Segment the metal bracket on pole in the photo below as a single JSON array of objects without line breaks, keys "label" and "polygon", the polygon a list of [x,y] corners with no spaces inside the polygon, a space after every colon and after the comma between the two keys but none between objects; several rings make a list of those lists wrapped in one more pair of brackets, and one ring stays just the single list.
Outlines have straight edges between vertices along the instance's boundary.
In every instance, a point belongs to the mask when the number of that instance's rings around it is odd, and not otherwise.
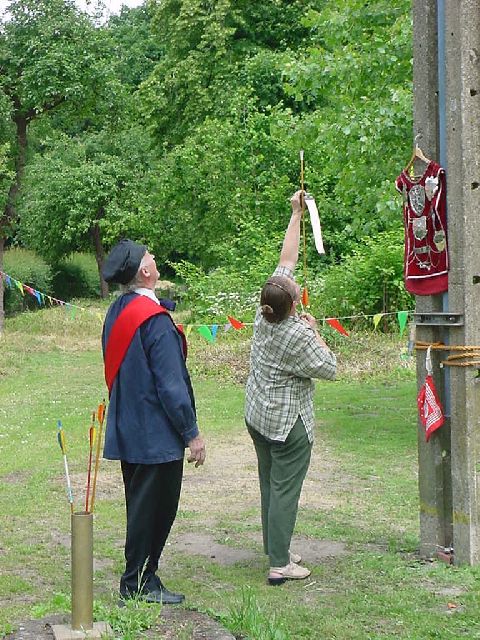
[{"label": "metal bracket on pole", "polygon": [[440,326],[438,327],[460,326],[464,326],[464,314],[445,312],[425,312],[420,313],[414,313],[414,324],[422,326]]}]

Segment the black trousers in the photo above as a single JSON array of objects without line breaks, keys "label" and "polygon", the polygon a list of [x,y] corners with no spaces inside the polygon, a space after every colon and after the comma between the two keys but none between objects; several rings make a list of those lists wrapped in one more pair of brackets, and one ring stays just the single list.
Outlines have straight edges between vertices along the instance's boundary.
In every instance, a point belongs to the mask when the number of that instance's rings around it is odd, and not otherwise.
[{"label": "black trousers", "polygon": [[122,461],[121,465],[125,491],[127,524],[126,529],[125,554],[126,567],[120,581],[120,593],[124,596],[141,592],[148,592],[159,588],[160,582],[156,574],[160,557],[177,513],[183,474],[183,460],[176,460],[171,462],[154,465],[133,464]]}]

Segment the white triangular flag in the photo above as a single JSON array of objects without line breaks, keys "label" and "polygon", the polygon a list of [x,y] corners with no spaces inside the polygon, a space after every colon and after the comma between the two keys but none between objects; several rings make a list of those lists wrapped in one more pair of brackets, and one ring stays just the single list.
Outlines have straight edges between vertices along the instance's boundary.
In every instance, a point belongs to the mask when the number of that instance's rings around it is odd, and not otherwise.
[{"label": "white triangular flag", "polygon": [[305,202],[309,211],[311,224],[315,242],[316,249],[319,254],[325,254],[323,243],[322,235],[319,216],[317,207],[314,199],[312,195],[307,194],[305,197]]}]

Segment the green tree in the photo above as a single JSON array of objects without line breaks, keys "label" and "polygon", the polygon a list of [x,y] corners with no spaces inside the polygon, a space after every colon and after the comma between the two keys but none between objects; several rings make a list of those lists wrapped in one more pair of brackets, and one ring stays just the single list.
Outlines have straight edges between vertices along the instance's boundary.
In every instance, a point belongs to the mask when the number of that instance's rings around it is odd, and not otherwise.
[{"label": "green tree", "polygon": [[[12,149],[15,176],[9,188],[6,203],[0,218],[0,269],[2,264],[4,243],[17,221],[16,202],[24,173],[27,155],[27,134],[29,126],[34,120],[61,107],[77,115],[90,109],[98,95],[105,91],[105,87],[108,83],[108,70],[100,53],[101,43],[98,32],[88,17],[77,9],[74,0],[12,0],[7,7],[11,18],[0,23],[0,89],[8,99],[11,119],[14,127],[14,142]],[[0,329],[3,323],[3,290],[0,289]]]},{"label": "green tree", "polygon": [[20,227],[22,240],[37,251],[53,265],[69,254],[78,250],[93,250],[97,261],[101,293],[104,298],[108,293],[108,287],[101,274],[106,247],[123,235],[133,234],[140,239],[145,232],[141,221],[146,217],[142,209],[145,201],[140,188],[148,189],[151,181],[149,142],[142,130],[137,127],[126,131],[111,131],[107,129],[101,132],[85,134],[72,139],[58,132],[41,153],[37,153],[27,167],[23,194],[19,202],[21,217]]}]

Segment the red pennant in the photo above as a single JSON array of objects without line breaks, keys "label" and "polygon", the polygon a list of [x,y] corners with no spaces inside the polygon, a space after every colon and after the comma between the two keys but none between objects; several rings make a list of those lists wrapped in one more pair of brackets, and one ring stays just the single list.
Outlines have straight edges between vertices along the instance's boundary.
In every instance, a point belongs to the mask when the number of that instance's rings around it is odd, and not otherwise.
[{"label": "red pennant", "polygon": [[177,327],[182,333],[184,333],[184,329],[183,324],[179,323],[178,322]]},{"label": "red pennant", "polygon": [[340,333],[348,337],[350,335],[337,319],[333,318],[327,318],[326,321],[329,325],[335,329]]},{"label": "red pennant", "polygon": [[424,383],[421,388],[417,397],[417,403],[421,422],[425,428],[427,442],[433,432],[442,426],[445,420],[442,409],[434,383],[431,375],[427,375]]},{"label": "red pennant", "polygon": [[309,305],[309,296],[307,287],[304,287],[303,291],[302,292],[302,304],[304,307],[308,307]]},{"label": "red pennant", "polygon": [[246,325],[242,322],[230,316],[227,316],[228,320],[234,329],[239,330],[244,328],[245,326]]}]

